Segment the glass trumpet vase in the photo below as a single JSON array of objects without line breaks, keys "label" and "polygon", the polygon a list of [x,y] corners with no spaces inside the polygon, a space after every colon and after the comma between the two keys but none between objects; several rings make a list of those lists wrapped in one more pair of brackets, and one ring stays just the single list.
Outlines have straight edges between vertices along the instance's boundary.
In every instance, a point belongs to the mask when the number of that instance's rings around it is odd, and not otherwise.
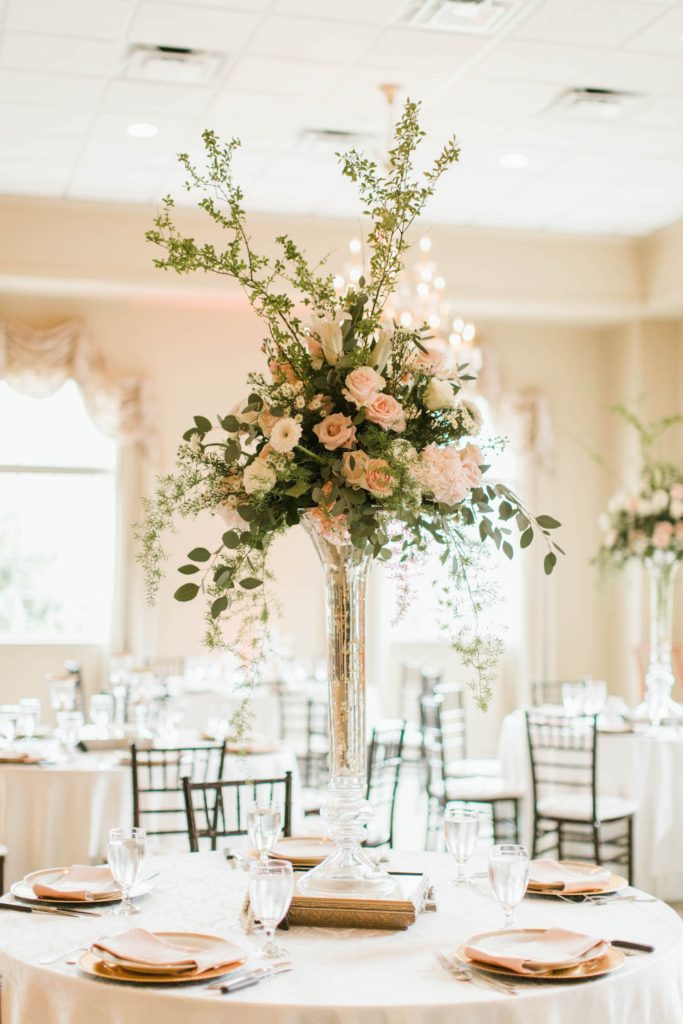
[{"label": "glass trumpet vase", "polygon": [[394,879],[378,866],[362,846],[373,811],[365,796],[367,764],[365,707],[366,611],[367,587],[372,558],[369,552],[354,547],[346,533],[335,531],[312,510],[302,514],[301,521],[312,540],[323,566],[326,597],[326,618],[328,657],[330,781],[321,814],[336,848],[322,863],[302,877],[298,884],[299,890],[308,895],[331,896],[345,894],[370,897],[391,894],[397,888]]},{"label": "glass trumpet vase", "polygon": [[658,726],[663,720],[677,717],[681,714],[679,706],[670,698],[675,679],[672,667],[672,650],[674,587],[679,564],[675,552],[661,551],[646,560],[649,582],[649,608],[650,624],[649,661],[646,676],[646,692],[642,710],[653,725]]}]

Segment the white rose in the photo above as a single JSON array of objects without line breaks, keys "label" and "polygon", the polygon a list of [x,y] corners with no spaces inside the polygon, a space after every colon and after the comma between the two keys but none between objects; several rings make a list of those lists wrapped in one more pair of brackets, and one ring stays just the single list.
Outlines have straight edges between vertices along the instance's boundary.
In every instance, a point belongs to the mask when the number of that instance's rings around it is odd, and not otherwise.
[{"label": "white rose", "polygon": [[423,395],[423,400],[425,407],[431,411],[452,407],[454,403],[454,394],[451,382],[437,378],[432,378],[426,388]]},{"label": "white rose", "polygon": [[243,485],[244,489],[247,494],[267,493],[273,488],[276,482],[276,475],[273,469],[264,460],[255,460],[244,469],[243,476]]},{"label": "white rose", "polygon": [[683,500],[676,499],[672,499],[670,505],[670,513],[672,517],[677,520],[683,518]]},{"label": "white rose", "polygon": [[669,504],[669,495],[667,491],[660,489],[652,493],[651,502],[651,506],[654,513],[657,514],[665,510]]},{"label": "white rose", "polygon": [[642,497],[638,500],[637,507],[637,514],[644,517],[650,516],[654,510],[652,504],[651,498]]},{"label": "white rose", "polygon": [[302,432],[302,427],[296,420],[290,417],[283,417],[276,422],[272,429],[270,437],[270,444],[275,451],[284,454],[292,451],[300,439]]}]

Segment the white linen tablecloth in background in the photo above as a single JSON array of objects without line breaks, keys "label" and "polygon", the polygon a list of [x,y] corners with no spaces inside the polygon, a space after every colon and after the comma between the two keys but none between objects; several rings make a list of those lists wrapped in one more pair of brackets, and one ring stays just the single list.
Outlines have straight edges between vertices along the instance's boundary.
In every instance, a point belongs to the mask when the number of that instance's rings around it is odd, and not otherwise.
[{"label": "white linen tablecloth in background", "polygon": [[[635,884],[664,900],[683,901],[683,730],[663,728],[657,731],[629,733],[599,733],[597,759],[598,791],[601,795],[622,797],[634,801],[638,808],[634,821],[634,844]],[[531,845],[532,803],[530,765],[524,711],[520,709],[507,716],[502,723],[498,751],[503,773],[512,785],[521,787],[528,795],[523,805],[523,839]]]},{"label": "white linen tablecloth in background", "polygon": [[619,970],[603,978],[560,986],[531,982],[515,997],[453,979],[433,960],[435,950],[451,950],[474,933],[502,927],[503,914],[483,880],[470,890],[456,890],[447,883],[454,873],[454,862],[444,854],[391,854],[391,867],[406,870],[427,870],[437,889],[438,912],[422,914],[410,929],[400,932],[296,928],[280,936],[294,962],[294,971],[225,997],[201,987],[137,987],[94,979],[63,963],[40,967],[36,961],[135,925],[154,930],[189,930],[222,935],[250,949],[264,941],[262,936],[245,937],[237,920],[249,877],[240,870],[230,870],[221,854],[197,854],[153,859],[142,874],[161,870],[153,892],[141,903],[143,911],[127,923],[115,917],[91,920],[21,915],[1,911],[0,964],[3,973],[2,1024],[151,1024],[225,1024],[333,1024],[513,1024],[576,1024],[580,1021],[608,1024],[683,1024],[683,923],[671,909],[660,903],[625,903],[602,906],[571,904],[543,899],[526,899],[518,909],[515,922],[520,927],[559,926],[610,938],[630,939],[656,945],[655,954],[627,958]]}]

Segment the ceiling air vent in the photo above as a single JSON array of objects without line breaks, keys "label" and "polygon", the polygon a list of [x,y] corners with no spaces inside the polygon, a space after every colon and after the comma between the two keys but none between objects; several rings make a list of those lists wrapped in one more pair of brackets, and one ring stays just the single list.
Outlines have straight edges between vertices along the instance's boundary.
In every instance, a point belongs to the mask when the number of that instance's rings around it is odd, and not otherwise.
[{"label": "ceiling air vent", "polygon": [[187,48],[160,46],[134,45],[129,51],[124,72],[124,78],[165,83],[207,85],[214,80],[225,56],[216,52],[195,50]]},{"label": "ceiling air vent", "polygon": [[305,129],[298,135],[297,148],[300,152],[325,154],[338,152],[353,148],[366,148],[376,142],[375,137],[368,133],[329,129]]},{"label": "ceiling air vent", "polygon": [[551,105],[547,112],[570,118],[600,120],[614,120],[631,111],[634,105],[642,98],[640,94],[599,88],[583,87],[577,87],[564,91]]},{"label": "ceiling air vent", "polygon": [[412,0],[401,20],[415,26],[444,31],[487,34],[499,29],[512,15],[517,13],[524,4],[524,0]]}]

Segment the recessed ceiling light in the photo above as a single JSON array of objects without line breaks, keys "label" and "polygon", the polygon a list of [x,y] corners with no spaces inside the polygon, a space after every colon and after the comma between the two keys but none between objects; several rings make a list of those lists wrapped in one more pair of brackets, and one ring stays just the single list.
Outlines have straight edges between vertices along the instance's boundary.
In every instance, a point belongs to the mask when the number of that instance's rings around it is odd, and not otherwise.
[{"label": "recessed ceiling light", "polygon": [[528,166],[530,160],[525,155],[516,153],[511,153],[503,156],[500,160],[500,165],[507,169],[522,169]]},{"label": "recessed ceiling light", "polygon": [[137,138],[149,138],[158,134],[158,129],[155,125],[144,122],[137,122],[129,125],[126,130],[128,135]]}]

